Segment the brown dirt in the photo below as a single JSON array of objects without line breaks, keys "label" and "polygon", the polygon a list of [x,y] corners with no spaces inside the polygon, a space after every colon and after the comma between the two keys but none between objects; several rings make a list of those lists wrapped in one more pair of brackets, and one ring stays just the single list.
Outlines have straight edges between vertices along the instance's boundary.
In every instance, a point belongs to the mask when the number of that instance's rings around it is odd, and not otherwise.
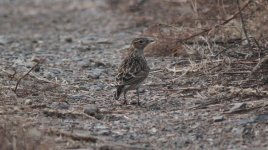
[{"label": "brown dirt", "polygon": [[[251,41],[251,46],[245,43],[243,32],[238,18],[218,29],[213,30],[208,34],[200,36],[183,43],[177,43],[176,39],[182,39],[205,28],[210,27],[227,18],[237,10],[234,1],[227,1],[223,4],[204,3],[191,1],[178,1],[144,0],[138,1],[106,0],[43,0],[30,0],[26,1],[12,0],[0,1],[0,77],[0,150],[15,149],[129,149],[268,149],[268,89],[267,85],[268,81],[267,72],[251,72],[261,58],[268,54],[267,46],[266,27],[259,25],[267,22],[264,13],[267,9],[264,1],[258,1],[247,8],[244,13],[249,32],[259,43]],[[146,51],[151,71],[148,79],[142,87],[140,91],[142,106],[135,105],[136,99],[135,93],[130,93],[128,97],[129,105],[121,105],[122,101],[116,101],[112,99],[114,77],[116,73],[116,69],[128,44],[133,38],[141,35],[154,36],[157,40],[156,44]],[[38,61],[41,63],[21,80],[16,91],[14,90],[17,83]]]}]

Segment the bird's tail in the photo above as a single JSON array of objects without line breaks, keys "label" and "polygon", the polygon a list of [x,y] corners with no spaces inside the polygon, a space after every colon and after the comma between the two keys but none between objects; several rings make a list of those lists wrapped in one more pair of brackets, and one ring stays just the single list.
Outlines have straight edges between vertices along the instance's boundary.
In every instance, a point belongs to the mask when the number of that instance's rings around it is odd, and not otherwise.
[{"label": "bird's tail", "polygon": [[114,99],[117,100],[118,100],[120,96],[123,91],[124,85],[119,85],[117,88],[116,92],[114,94]]}]

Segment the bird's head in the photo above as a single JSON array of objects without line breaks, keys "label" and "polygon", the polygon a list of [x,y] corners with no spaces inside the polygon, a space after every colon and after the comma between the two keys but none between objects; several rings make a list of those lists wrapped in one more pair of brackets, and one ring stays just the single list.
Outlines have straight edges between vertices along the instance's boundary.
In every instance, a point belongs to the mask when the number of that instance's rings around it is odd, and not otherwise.
[{"label": "bird's head", "polygon": [[132,44],[131,44],[133,48],[139,50],[143,50],[149,43],[153,42],[153,39],[145,37],[141,37],[139,38],[135,38],[132,42]]}]

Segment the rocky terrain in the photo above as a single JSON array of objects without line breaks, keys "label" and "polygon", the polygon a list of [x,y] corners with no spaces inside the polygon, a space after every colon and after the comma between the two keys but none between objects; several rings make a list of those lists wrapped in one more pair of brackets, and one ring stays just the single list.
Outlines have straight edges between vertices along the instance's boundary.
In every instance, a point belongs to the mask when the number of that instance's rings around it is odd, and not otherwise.
[{"label": "rocky terrain", "polygon": [[[0,7],[0,142],[0,150],[19,149],[24,150],[45,149],[99,149],[103,150],[148,149],[248,149],[256,149],[263,150],[268,148],[268,102],[267,72],[261,68],[252,72],[260,59],[267,54],[267,38],[260,41],[259,45],[252,40],[251,46],[246,43],[241,33],[237,34],[233,30],[211,31],[210,34],[220,34],[220,37],[212,36],[213,40],[228,41],[227,37],[232,33],[238,41],[222,43],[210,43],[206,37],[202,35],[198,38],[203,44],[189,42],[184,45],[176,44],[176,38],[184,31],[180,36],[187,36],[190,29],[171,26],[166,25],[161,34],[163,24],[153,25],[166,18],[148,6],[167,6],[159,1],[132,1],[98,0],[24,0],[0,0]],[[147,60],[151,69],[150,75],[140,90],[142,107],[136,105],[137,96],[134,92],[128,94],[129,105],[122,105],[123,100],[113,101],[114,79],[117,69],[132,39],[143,35],[155,36],[156,43],[146,50]],[[178,19],[178,23],[185,26],[198,28],[196,24],[188,23],[189,13]],[[176,15],[173,10],[175,6],[181,8],[175,1],[171,10],[163,7],[154,9],[166,11],[172,17]],[[182,16],[183,12],[188,12],[190,8],[185,6],[177,12]],[[174,22],[173,18],[167,18],[167,22]],[[146,7],[148,11],[138,10]],[[261,66],[267,66],[266,60]],[[235,20],[231,25],[236,24]]]}]

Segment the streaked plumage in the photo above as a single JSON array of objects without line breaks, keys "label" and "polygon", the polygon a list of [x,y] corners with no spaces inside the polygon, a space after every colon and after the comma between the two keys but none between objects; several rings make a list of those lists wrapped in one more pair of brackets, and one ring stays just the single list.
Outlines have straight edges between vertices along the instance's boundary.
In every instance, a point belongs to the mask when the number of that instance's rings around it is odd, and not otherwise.
[{"label": "streaked plumage", "polygon": [[124,100],[125,105],[127,102],[126,97],[126,93],[130,90],[137,90],[138,102],[138,106],[139,104],[139,94],[138,89],[140,85],[147,77],[149,73],[150,68],[148,67],[147,62],[144,55],[144,49],[152,40],[142,37],[144,38],[137,38],[133,40],[129,49],[128,50],[128,54],[119,67],[117,76],[116,77],[117,86],[117,90],[114,95],[114,99],[118,100],[122,92],[123,92],[125,101]]}]

